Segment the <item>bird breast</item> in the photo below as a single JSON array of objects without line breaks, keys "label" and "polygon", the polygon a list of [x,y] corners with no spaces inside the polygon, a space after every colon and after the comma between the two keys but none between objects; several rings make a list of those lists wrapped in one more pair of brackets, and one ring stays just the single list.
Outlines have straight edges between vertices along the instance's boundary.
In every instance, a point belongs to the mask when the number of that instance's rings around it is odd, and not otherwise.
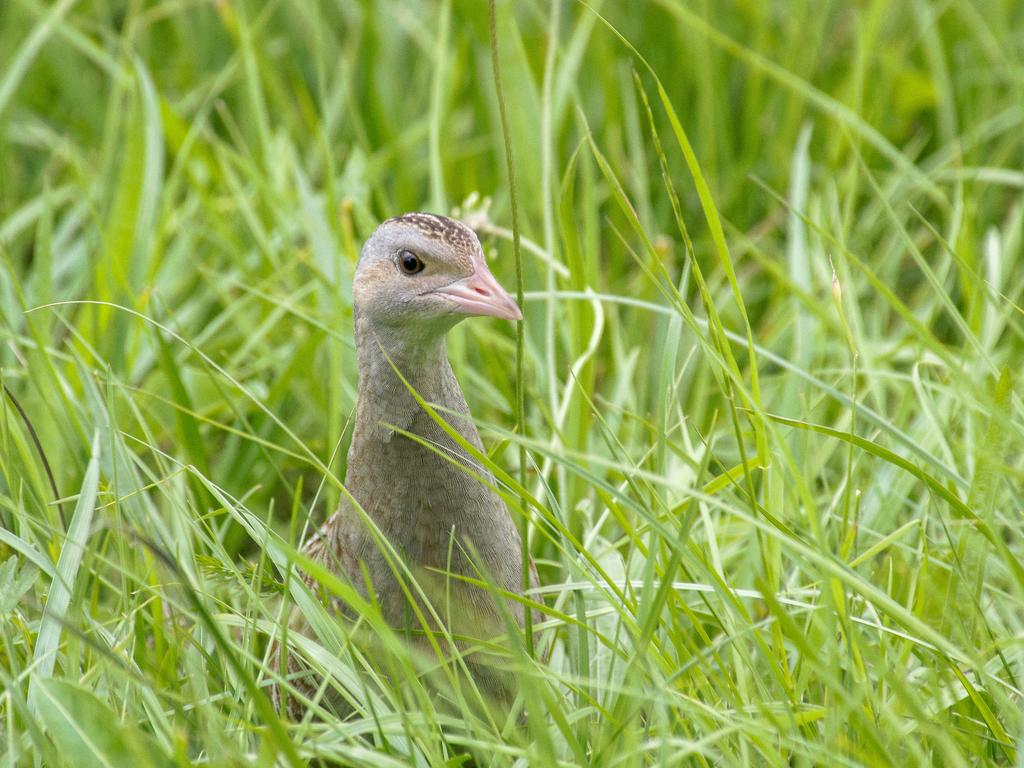
[{"label": "bird breast", "polygon": [[[434,449],[400,433],[383,440],[379,431],[357,429],[349,454],[346,486],[398,555],[402,557],[435,604],[458,603],[479,612],[493,601],[484,589],[444,576],[448,573],[479,579],[486,573],[502,590],[519,591],[520,536],[498,495],[484,483],[494,484],[493,477],[421,409],[407,429]],[[355,560],[363,562],[372,584],[362,586],[372,590],[392,626],[407,615],[405,595],[379,545],[361,522],[351,521],[362,532],[356,538]],[[448,422],[479,448],[479,437],[469,419],[446,414]],[[358,585],[364,580],[351,574]],[[446,594],[458,598],[447,601]]]}]

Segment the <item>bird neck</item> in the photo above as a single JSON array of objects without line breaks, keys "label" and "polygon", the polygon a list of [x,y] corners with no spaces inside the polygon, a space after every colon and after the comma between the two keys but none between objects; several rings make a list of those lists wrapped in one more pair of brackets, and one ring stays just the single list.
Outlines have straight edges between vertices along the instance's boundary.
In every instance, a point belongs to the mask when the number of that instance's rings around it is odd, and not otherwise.
[{"label": "bird neck", "polygon": [[454,378],[448,359],[443,335],[424,337],[409,336],[396,329],[374,325],[362,318],[356,318],[356,328],[359,374],[359,403],[357,409],[357,432],[389,440],[392,430],[381,425],[389,424],[405,430],[422,410],[410,390],[410,386],[424,401],[463,412],[466,406]]}]

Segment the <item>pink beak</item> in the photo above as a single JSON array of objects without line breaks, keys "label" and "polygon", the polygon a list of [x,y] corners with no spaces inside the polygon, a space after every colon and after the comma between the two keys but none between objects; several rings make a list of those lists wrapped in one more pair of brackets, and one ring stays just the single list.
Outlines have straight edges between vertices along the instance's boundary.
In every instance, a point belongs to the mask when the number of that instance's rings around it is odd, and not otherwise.
[{"label": "pink beak", "polygon": [[476,261],[476,268],[472,275],[433,291],[453,301],[455,305],[455,312],[478,316],[493,316],[514,321],[521,320],[523,316],[517,303],[499,284],[482,261]]}]

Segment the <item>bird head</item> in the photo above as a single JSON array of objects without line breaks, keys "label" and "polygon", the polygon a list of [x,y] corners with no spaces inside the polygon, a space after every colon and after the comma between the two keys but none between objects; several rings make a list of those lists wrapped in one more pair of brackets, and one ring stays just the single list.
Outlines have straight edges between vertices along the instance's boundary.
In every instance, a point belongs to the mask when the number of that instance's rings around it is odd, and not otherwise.
[{"label": "bird head", "polygon": [[471,229],[449,218],[426,213],[412,213],[385,220],[364,244],[353,282],[353,297],[357,313],[378,328],[401,329],[411,334],[425,337],[441,335],[466,316],[492,316],[512,320],[522,320],[522,313],[513,298],[500,286],[487,267],[479,241]]}]

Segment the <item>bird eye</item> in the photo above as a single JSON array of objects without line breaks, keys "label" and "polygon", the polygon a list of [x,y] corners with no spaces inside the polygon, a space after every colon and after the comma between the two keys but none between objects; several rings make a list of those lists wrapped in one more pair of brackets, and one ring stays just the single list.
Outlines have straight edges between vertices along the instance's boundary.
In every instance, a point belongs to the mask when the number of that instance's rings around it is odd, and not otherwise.
[{"label": "bird eye", "polygon": [[408,275],[413,275],[422,271],[425,266],[423,261],[414,253],[408,250],[403,250],[398,255],[398,265],[402,272]]}]

